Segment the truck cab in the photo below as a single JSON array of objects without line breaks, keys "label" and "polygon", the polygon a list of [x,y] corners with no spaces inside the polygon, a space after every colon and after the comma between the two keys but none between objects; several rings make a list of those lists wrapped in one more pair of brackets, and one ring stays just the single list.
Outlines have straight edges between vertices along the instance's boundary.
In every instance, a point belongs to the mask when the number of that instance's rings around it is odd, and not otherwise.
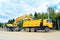
[{"label": "truck cab", "polygon": [[43,26],[48,26],[46,27],[52,28],[52,23],[51,19],[44,19],[43,22]]}]

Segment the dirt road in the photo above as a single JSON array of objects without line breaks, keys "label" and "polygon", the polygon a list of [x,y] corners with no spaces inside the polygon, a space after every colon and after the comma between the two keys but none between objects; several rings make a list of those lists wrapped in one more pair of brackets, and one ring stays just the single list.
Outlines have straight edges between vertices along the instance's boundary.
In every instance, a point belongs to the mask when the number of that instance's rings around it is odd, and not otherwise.
[{"label": "dirt road", "polygon": [[10,32],[0,31],[0,40],[60,40],[60,32],[59,31],[55,31],[46,33],[44,32]]}]

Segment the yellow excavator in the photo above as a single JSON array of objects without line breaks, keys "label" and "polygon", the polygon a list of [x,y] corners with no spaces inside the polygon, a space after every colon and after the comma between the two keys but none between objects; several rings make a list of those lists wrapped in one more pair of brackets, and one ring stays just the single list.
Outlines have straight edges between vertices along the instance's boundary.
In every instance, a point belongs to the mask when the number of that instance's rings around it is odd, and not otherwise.
[{"label": "yellow excavator", "polygon": [[20,31],[19,27],[17,26],[18,22],[25,18],[28,18],[29,20],[23,22],[23,28],[24,30],[28,30],[29,32],[33,31],[36,32],[38,30],[45,30],[45,32],[47,32],[53,27],[51,19],[42,19],[34,20],[30,17],[32,16],[30,16],[26,14],[22,16],[17,18],[16,19],[13,24],[7,24],[8,31],[9,30],[13,30],[11,31],[16,30]]},{"label": "yellow excavator", "polygon": [[19,27],[17,26],[19,22],[20,21],[26,18],[30,20],[34,20],[30,17],[32,16],[30,16],[26,14],[17,18],[16,19],[13,24],[6,24],[6,26],[7,30],[12,31],[16,30],[20,31]]}]

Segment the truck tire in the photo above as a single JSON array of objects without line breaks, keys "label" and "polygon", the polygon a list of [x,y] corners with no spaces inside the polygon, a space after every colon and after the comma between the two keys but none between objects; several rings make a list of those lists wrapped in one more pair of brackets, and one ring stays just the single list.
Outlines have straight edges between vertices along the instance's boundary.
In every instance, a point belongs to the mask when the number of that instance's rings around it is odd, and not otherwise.
[{"label": "truck tire", "polygon": [[34,32],[37,32],[37,28],[34,28]]},{"label": "truck tire", "polygon": [[37,30],[34,30],[34,32],[37,32]]},{"label": "truck tire", "polygon": [[31,32],[31,28],[29,28],[29,32]]},{"label": "truck tire", "polygon": [[47,27],[43,30],[45,30],[45,32],[49,32],[50,29]]}]

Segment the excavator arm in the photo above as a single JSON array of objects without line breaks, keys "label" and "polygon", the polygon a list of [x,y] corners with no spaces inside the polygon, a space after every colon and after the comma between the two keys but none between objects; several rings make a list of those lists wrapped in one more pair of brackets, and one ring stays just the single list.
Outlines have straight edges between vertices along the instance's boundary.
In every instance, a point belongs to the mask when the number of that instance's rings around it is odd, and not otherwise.
[{"label": "excavator arm", "polygon": [[17,27],[18,22],[25,18],[29,18],[27,19],[34,20],[31,18],[32,17],[26,14],[17,18],[16,19],[13,24],[15,28],[16,27]]}]

